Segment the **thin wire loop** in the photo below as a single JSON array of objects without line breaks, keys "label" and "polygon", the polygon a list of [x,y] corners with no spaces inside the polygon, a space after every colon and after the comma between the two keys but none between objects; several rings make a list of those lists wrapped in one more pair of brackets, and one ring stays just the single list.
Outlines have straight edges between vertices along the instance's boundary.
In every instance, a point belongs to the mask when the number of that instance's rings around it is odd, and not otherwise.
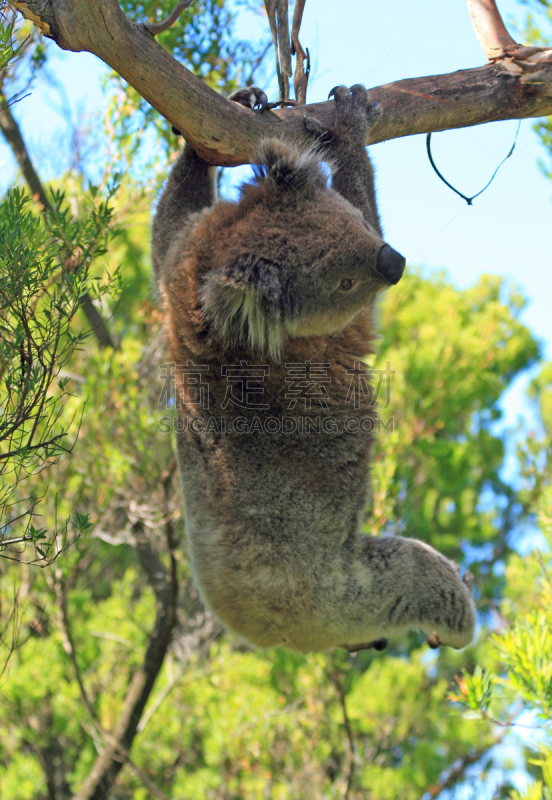
[{"label": "thin wire loop", "polygon": [[434,170],[440,179],[454,192],[466,201],[468,205],[473,205],[473,200],[483,193],[490,185],[500,169],[507,159],[510,158],[514,151],[516,145],[521,123],[521,119],[519,119],[517,128],[513,143],[509,152],[496,168],[487,184],[478,192],[469,198],[457,189],[446,180],[437,167],[432,156],[430,143],[431,141],[432,132],[428,132],[426,139],[426,146],[429,160]]}]

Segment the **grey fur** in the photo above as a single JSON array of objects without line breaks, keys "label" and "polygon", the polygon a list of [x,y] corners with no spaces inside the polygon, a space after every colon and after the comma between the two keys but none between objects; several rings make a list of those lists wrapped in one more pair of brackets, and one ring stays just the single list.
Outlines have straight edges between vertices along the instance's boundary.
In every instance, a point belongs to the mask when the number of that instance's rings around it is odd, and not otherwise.
[{"label": "grey fur", "polygon": [[[373,537],[359,532],[366,500],[373,433],[368,429],[348,432],[351,381],[361,374],[361,359],[369,350],[374,333],[373,310],[376,294],[399,278],[405,261],[384,243],[375,198],[372,167],[363,144],[371,115],[363,86],[335,89],[336,123],[329,131],[310,119],[307,125],[317,139],[308,152],[271,139],[260,144],[254,183],[244,187],[238,204],[214,202],[213,171],[186,145],[169,177],[153,224],[153,261],[164,311],[169,357],[179,365],[200,364],[209,376],[210,410],[200,408],[189,395],[182,377],[176,388],[182,430],[192,416],[199,422],[178,433],[178,457],[194,573],[205,601],[231,629],[261,648],[281,644],[306,652],[341,647],[351,650],[369,646],[384,647],[386,636],[422,628],[433,645],[465,646],[472,638],[475,614],[470,592],[454,564],[422,541],[397,537]],[[290,409],[286,391],[287,364],[328,364],[331,404],[314,411],[323,422],[318,434],[259,431],[266,417],[299,425],[300,409]],[[263,392],[253,396],[271,406],[269,411],[227,403],[227,371],[244,363],[265,366]],[[375,424],[377,417],[370,389],[360,399],[355,414]],[[248,106],[263,105],[262,92],[254,87],[234,98]],[[330,160],[333,171],[332,189],[327,186],[320,159]],[[208,420],[222,409],[228,433]],[[245,420],[249,432],[240,433],[236,423]]]}]

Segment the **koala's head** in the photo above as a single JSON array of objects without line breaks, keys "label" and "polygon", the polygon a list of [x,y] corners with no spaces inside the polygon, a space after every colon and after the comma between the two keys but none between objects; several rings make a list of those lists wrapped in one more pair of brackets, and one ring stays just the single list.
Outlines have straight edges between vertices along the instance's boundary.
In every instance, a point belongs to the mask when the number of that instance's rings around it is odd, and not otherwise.
[{"label": "koala's head", "polygon": [[209,245],[209,269],[204,273],[201,301],[205,314],[216,332],[227,346],[243,345],[258,353],[279,360],[287,338],[328,335],[343,329],[361,309],[370,305],[380,290],[398,282],[404,270],[404,258],[383,241],[379,232],[364,219],[362,213],[328,186],[320,155],[313,151],[300,151],[278,140],[263,141],[258,151],[254,182],[243,187],[239,203],[214,208],[207,213],[215,224],[202,229],[213,231]]}]

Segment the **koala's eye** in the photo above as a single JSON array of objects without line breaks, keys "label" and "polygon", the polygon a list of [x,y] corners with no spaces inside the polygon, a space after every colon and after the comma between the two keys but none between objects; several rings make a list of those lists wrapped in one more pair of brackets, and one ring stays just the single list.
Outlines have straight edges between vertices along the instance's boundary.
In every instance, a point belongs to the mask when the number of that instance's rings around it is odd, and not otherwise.
[{"label": "koala's eye", "polygon": [[345,279],[341,282],[340,287],[342,290],[347,291],[353,288],[355,282],[351,279]]}]

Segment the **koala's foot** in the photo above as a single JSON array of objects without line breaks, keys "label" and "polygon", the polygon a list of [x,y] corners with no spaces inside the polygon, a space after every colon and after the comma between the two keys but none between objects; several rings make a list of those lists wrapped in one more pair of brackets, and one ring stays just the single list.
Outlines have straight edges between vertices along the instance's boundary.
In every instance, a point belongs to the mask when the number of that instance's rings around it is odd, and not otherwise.
[{"label": "koala's foot", "polygon": [[261,113],[265,110],[268,104],[268,100],[267,96],[263,90],[255,86],[241,88],[230,94],[228,98],[229,99],[251,109],[257,110]]},{"label": "koala's foot", "polygon": [[383,651],[387,647],[388,641],[385,637],[371,642],[350,646],[352,645],[346,645],[341,649],[344,649],[351,653],[367,649],[374,649],[378,651]]},{"label": "koala's foot", "polygon": [[[238,89],[229,95],[229,99],[251,109],[257,110],[261,113],[265,110],[268,104],[268,99],[263,90],[255,86]],[[183,134],[174,126],[172,126],[172,132],[179,137]]]},{"label": "koala's foot", "polygon": [[366,136],[369,129],[381,111],[376,103],[369,102],[367,89],[359,83],[349,88],[345,86],[334,87],[329,94],[329,98],[333,97],[336,104],[336,118],[335,125],[329,128],[323,125],[317,119],[304,115],[304,123],[307,130],[315,136],[321,145],[331,144],[334,148],[347,147],[354,145],[364,148]]},{"label": "koala's foot", "polygon": [[[433,630],[427,639],[427,643],[430,648],[436,649],[442,646],[450,646],[456,649],[460,649],[470,643],[473,630],[473,620],[471,629],[463,633],[459,631],[451,631],[438,633],[437,630]],[[450,563],[458,577],[471,595],[474,583],[474,579],[472,573],[465,569],[463,576],[459,564],[451,561]]]}]

